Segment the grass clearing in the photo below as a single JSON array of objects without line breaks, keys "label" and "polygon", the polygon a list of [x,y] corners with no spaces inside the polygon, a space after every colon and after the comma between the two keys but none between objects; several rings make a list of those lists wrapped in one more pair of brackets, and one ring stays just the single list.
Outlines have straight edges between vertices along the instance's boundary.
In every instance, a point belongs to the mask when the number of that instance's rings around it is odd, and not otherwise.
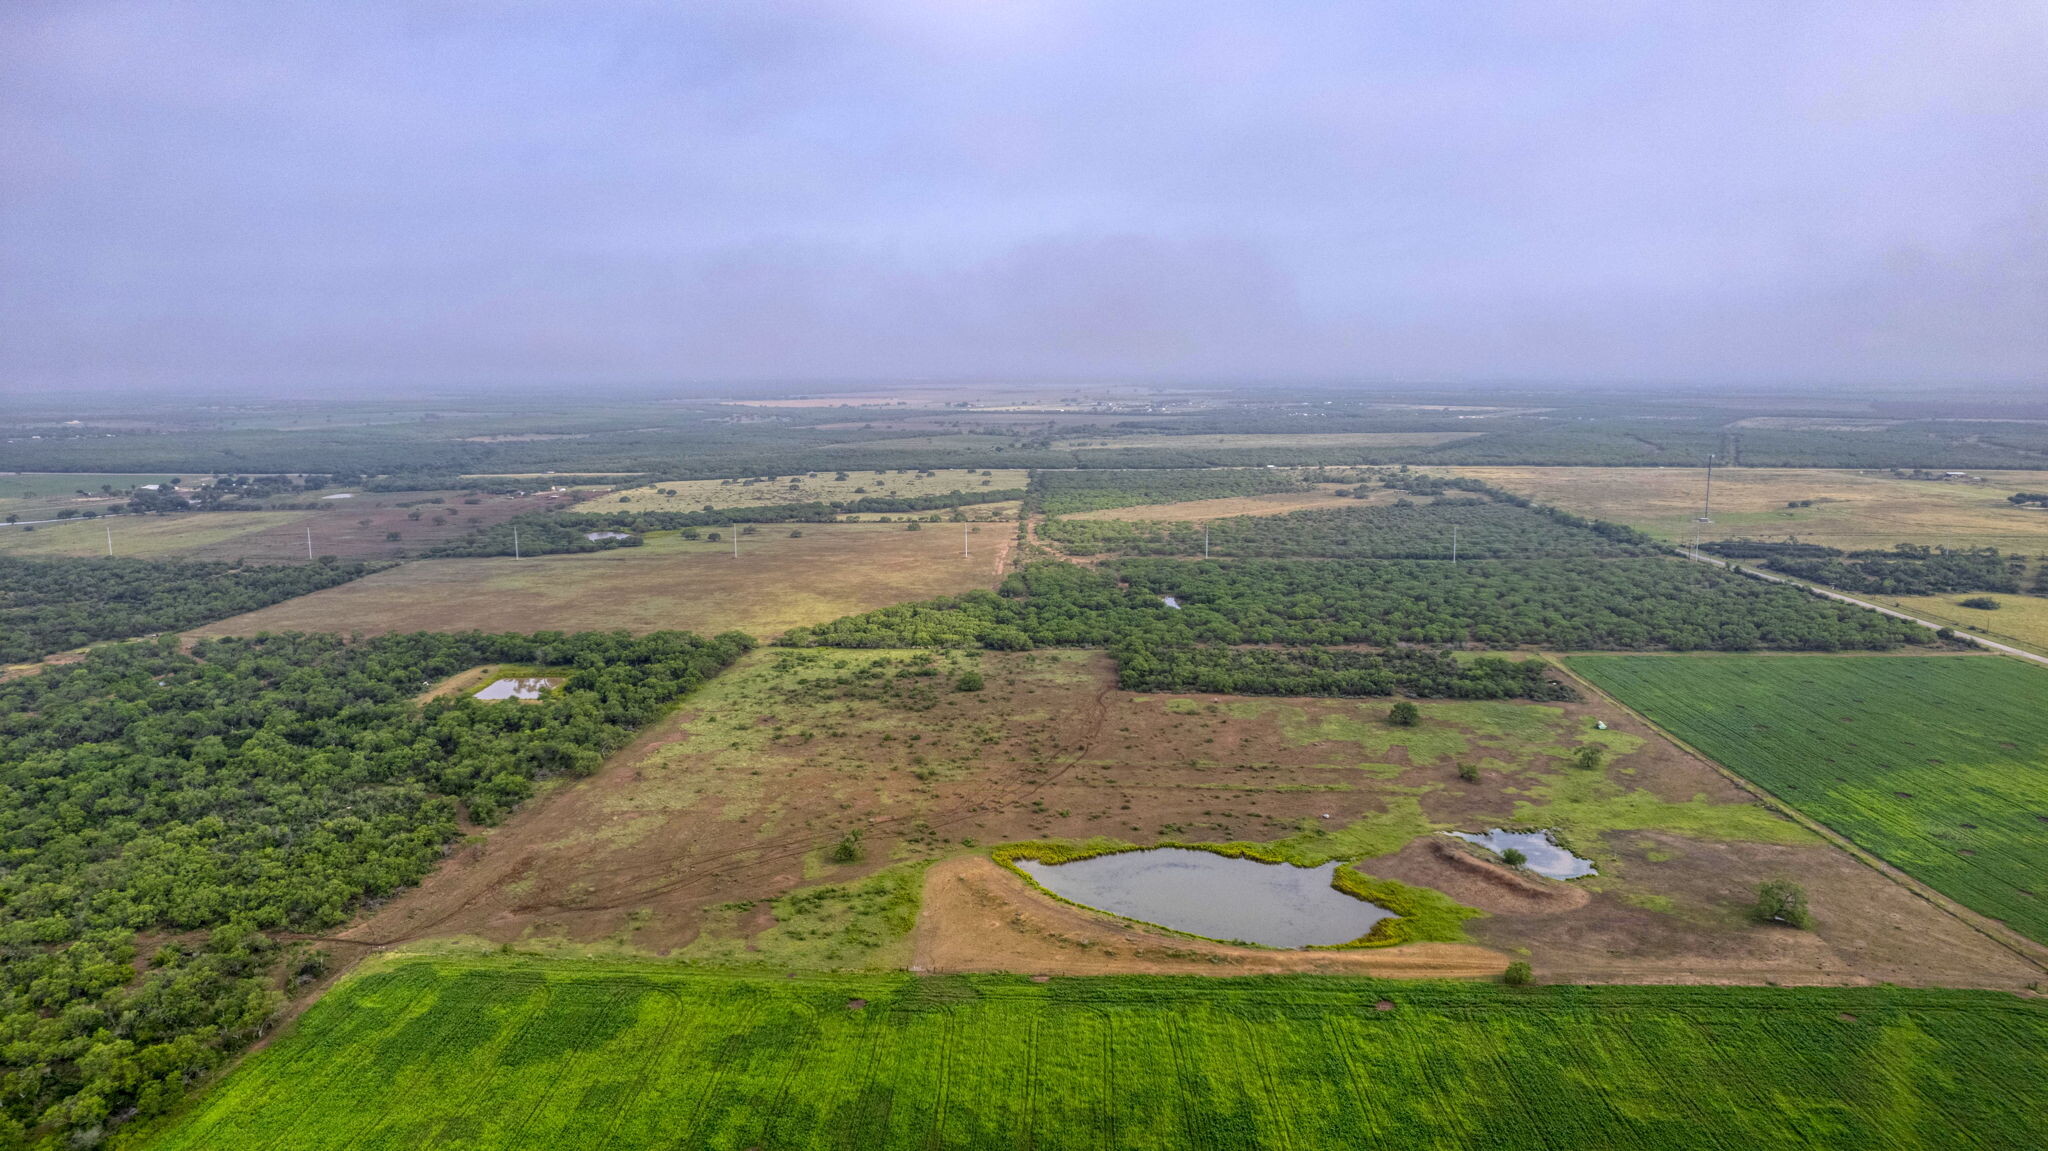
[{"label": "grass clearing", "polygon": [[[1845,549],[1887,549],[1900,542],[1961,547],[1989,546],[2031,554],[2048,552],[2048,511],[2015,507],[2005,497],[2022,490],[2048,490],[2048,472],[1983,472],[1984,484],[1899,479],[1883,472],[1743,467],[1715,470],[1712,525],[1699,525],[1705,539],[1796,537],[1800,540]],[[1704,470],[1693,468],[1461,467],[1449,470],[1575,513],[1627,524],[1671,542],[1690,541],[1703,496]],[[1789,502],[1815,500],[1812,506],[1791,509]]]},{"label": "grass clearing", "polygon": [[[1501,952],[1535,954],[1542,971],[1585,981],[1756,978],[2020,987],[2037,973],[1882,876],[1779,816],[1612,704],[1421,701],[1418,726],[1391,726],[1386,701],[1140,694],[1117,691],[1104,653],[761,649],[747,655],[594,775],[535,803],[348,935],[383,944],[462,935],[571,955],[581,948],[697,957],[721,963],[869,969],[911,961],[929,970],[1016,970],[1025,955],[1038,970],[1066,973],[1277,970],[1299,952],[1205,952],[1181,936],[1130,934],[1122,923],[1040,901],[1013,874],[959,871],[1001,844],[1240,843],[1300,864],[1355,860],[1355,870],[1490,912],[1462,928],[1478,944],[1409,944],[1381,950],[1377,970],[1417,975],[1498,973]],[[1539,915],[1497,900],[1428,850],[1439,832],[1504,826],[1557,827],[1602,870],[1566,908]],[[1756,885],[1789,865],[1806,875],[1822,921],[1795,946],[1742,918]],[[906,939],[902,907],[871,886],[930,864],[922,905],[942,909]],[[1592,743],[1612,752],[1599,771],[1570,767],[1572,752]],[[982,677],[981,690],[958,690],[970,670]],[[857,834],[852,860],[834,849]]]},{"label": "grass clearing", "polygon": [[1476,432],[1382,432],[1282,434],[1230,433],[1191,435],[1145,434],[1109,437],[1096,436],[1072,438],[1055,442],[1052,446],[1055,451],[1088,448],[1209,449],[1317,448],[1411,448],[1432,447],[1484,434]]},{"label": "grass clearing", "polygon": [[508,1149],[684,1146],[720,1149],[1073,1147],[1323,1149],[1532,1146],[1561,1131],[1577,1146],[1623,1149],[2028,1146],[2048,1105],[2048,1079],[2021,1071],[2048,1061],[2048,1007],[1999,994],[1889,989],[1557,988],[1316,978],[1071,978],[1040,984],[1015,976],[773,978],[678,970],[673,966],[480,958],[386,961],[338,986],[277,1043],[249,1059],[142,1145],[153,1151],[471,1146]]},{"label": "grass clearing", "polygon": [[1965,629],[2004,642],[2048,653],[2048,597],[1999,593],[1990,596],[2001,605],[1994,611],[1961,606],[1959,601],[1974,597],[1964,594],[1955,594],[1904,597],[1869,595],[1859,597],[1904,611],[1935,622]]},{"label": "grass clearing", "polygon": [[1574,656],[1565,661],[1577,672],[1731,769],[1768,789],[1863,847],[1956,900],[2039,941],[2048,942],[2048,714],[2048,672],[2013,659],[1994,657],[1753,657]]},{"label": "grass clearing", "polygon": [[562,631],[685,629],[708,635],[733,628],[762,636],[905,600],[990,587],[1009,533],[997,528],[973,535],[975,554],[963,558],[959,530],[907,531],[897,524],[804,524],[797,539],[781,524],[741,538],[739,559],[732,558],[730,541],[686,541],[670,533],[655,533],[644,547],[523,559],[503,557],[414,561],[349,585],[319,593],[209,625],[197,634],[220,635],[292,630],[378,633],[415,630]]},{"label": "grass clearing", "polygon": [[1275,515],[1305,510],[1336,509],[1394,502],[1402,493],[1384,489],[1373,492],[1370,498],[1362,500],[1334,495],[1342,485],[1319,485],[1307,492],[1277,492],[1258,495],[1101,509],[1071,513],[1061,518],[1075,520],[1202,522],[1245,515]]},{"label": "grass clearing", "polygon": [[[108,537],[111,530],[113,555],[135,558],[212,558],[228,553],[274,529],[288,529],[319,513],[292,511],[261,511],[118,516],[27,526],[0,527],[0,552],[20,556],[100,556],[108,554]],[[303,539],[295,558],[304,559]]]},{"label": "grass clearing", "polygon": [[1026,488],[1029,473],[1018,469],[980,469],[943,468],[931,473],[908,469],[834,471],[826,469],[811,473],[729,480],[666,481],[599,498],[583,510],[609,511],[624,498],[630,511],[696,511],[706,507],[723,508],[819,502],[848,502],[864,498],[906,498],[986,491],[1017,491]]}]

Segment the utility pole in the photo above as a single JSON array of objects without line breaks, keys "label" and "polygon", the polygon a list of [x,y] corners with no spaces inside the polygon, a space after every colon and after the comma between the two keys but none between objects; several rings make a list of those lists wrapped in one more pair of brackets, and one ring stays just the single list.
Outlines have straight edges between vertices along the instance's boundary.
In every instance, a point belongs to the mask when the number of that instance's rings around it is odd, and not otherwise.
[{"label": "utility pole", "polygon": [[1710,452],[1706,462],[1706,483],[1702,514],[1699,518],[1699,522],[1706,523],[1711,523],[1711,491],[1712,477],[1715,455]]},{"label": "utility pole", "polygon": [[1204,522],[1204,545],[1203,556],[1205,560],[1209,558],[1210,554],[1210,529],[1209,524]]},{"label": "utility pole", "polygon": [[971,556],[969,533],[970,529],[968,524],[963,523],[963,559]]},{"label": "utility pole", "polygon": [[110,558],[114,553],[111,537],[111,523],[105,523],[106,537],[107,554]]},{"label": "utility pole", "polygon": [[306,534],[307,556],[309,560],[313,559],[313,548],[310,530],[310,525],[306,529]]},{"label": "utility pole", "polygon": [[1458,526],[1453,524],[1453,537],[1451,553],[1451,563],[1456,564],[1458,555]]},{"label": "utility pole", "polygon": [[518,529],[515,524],[513,531],[515,555],[515,559],[520,558],[520,546]]},{"label": "utility pole", "polygon": [[739,529],[737,523],[728,525],[731,533],[732,551],[732,557],[735,559],[739,558],[739,551],[738,547],[739,537]]}]

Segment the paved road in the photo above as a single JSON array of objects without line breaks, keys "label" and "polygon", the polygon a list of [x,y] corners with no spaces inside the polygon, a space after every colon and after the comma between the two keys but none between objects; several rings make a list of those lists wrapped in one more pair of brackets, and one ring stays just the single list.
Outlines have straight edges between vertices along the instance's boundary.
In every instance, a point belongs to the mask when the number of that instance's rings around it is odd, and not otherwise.
[{"label": "paved road", "polygon": [[[1907,613],[1825,588],[1817,587],[1765,571],[1749,567],[1746,572],[1759,578],[1812,590],[1829,598],[1879,612],[1886,615],[1912,622],[1933,630],[1948,628],[1954,633],[1986,648],[2048,666],[2048,657],[1972,634],[1962,629],[1916,617]],[[1680,553],[1695,561],[1726,568],[1733,566],[1729,562],[1683,549]]]}]

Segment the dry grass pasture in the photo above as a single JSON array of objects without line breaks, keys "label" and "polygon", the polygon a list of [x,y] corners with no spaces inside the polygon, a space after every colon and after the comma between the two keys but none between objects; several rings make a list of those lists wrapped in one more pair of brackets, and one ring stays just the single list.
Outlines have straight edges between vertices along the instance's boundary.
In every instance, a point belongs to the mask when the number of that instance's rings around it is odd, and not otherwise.
[{"label": "dry grass pasture", "polygon": [[[1614,705],[1425,701],[1419,728],[1389,727],[1385,701],[1141,695],[1116,690],[1109,658],[1095,652],[943,653],[761,649],[713,683],[589,779],[560,787],[477,839],[427,881],[345,934],[361,947],[461,936],[561,950],[648,950],[725,963],[1060,972],[1357,968],[1383,974],[1476,975],[1526,952],[1546,978],[1590,982],[1877,982],[2018,987],[2041,974],[1966,926],[1776,814]],[[1362,870],[1442,891],[1490,914],[1467,924],[1474,944],[1394,948],[1371,960],[1272,960],[1048,903],[1011,873],[971,862],[997,842],[1043,840],[1264,841],[1291,853],[1363,860]],[[1549,826],[1601,871],[1566,888],[1439,846],[1439,830]],[[1812,933],[1757,926],[1746,915],[1757,882],[1789,872],[1807,883],[1820,922]],[[1602,770],[1571,769],[1567,756],[1589,742],[1613,753]],[[956,690],[968,669],[984,675],[983,691]],[[1459,779],[1460,762],[1480,769],[1475,783]]]},{"label": "dry grass pasture", "polygon": [[112,555],[138,558],[260,558],[275,545],[262,543],[282,532],[298,535],[297,559],[305,558],[305,545],[300,523],[319,514],[297,510],[223,513],[193,513],[158,516],[127,515],[35,525],[0,528],[0,552],[17,556],[64,557],[104,556],[109,553],[109,533],[112,537]]},{"label": "dry grass pasture", "polygon": [[417,630],[691,630],[709,634],[736,628],[762,637],[890,604],[992,586],[1014,537],[1009,527],[989,526],[972,535],[973,555],[962,557],[962,533],[951,524],[911,533],[899,524],[774,524],[742,538],[737,561],[728,542],[688,541],[658,532],[642,547],[570,555],[419,560],[346,584],[208,625],[193,634],[206,636],[299,630],[370,634]]},{"label": "dry grass pasture", "polygon": [[1894,597],[1890,596],[1868,596],[1862,597],[1935,622],[1962,628],[1994,639],[2048,653],[2048,598],[2000,593],[1989,596],[2001,605],[1997,610],[1987,610],[1962,606],[1960,601],[1975,596],[1963,594]]},{"label": "dry grass pasture", "polygon": [[[1797,537],[1801,540],[1845,549],[1888,548],[1902,542],[1930,545],[1988,546],[2031,554],[2048,552],[2048,511],[2015,507],[2006,498],[2018,490],[2048,490],[2048,472],[1981,472],[1984,484],[1899,479],[1886,473],[1812,469],[1716,468],[1713,487],[1713,525],[1700,525],[1703,539]],[[1673,542],[1690,540],[1704,493],[1704,470],[1693,468],[1464,467],[1448,469],[1577,513],[1625,523]],[[1814,500],[1812,507],[1790,508],[1787,503]]]},{"label": "dry grass pasture", "polygon": [[[1102,509],[1065,514],[1062,519],[1083,520],[1202,522],[1247,515],[1275,515],[1304,510],[1331,509],[1391,504],[1406,494],[1379,488],[1364,499],[1335,496],[1335,491],[1348,490],[1342,485],[1318,485],[1308,492],[1275,492],[1260,495]],[[1428,497],[1416,502],[1430,502]]]},{"label": "dry grass pasture", "polygon": [[[202,512],[141,516],[130,515],[38,525],[32,533],[20,527],[0,529],[0,551],[18,555],[89,556],[106,554],[108,527],[112,529],[114,554],[148,558],[301,562],[307,559],[309,529],[313,554],[352,559],[399,559],[460,539],[476,529],[525,513],[560,509],[574,502],[568,494],[470,495],[460,491],[386,493],[342,491],[316,494],[316,510]],[[349,498],[321,499],[346,493]]]},{"label": "dry grass pasture", "polygon": [[1218,449],[1431,447],[1481,435],[1481,431],[1466,432],[1376,432],[1284,434],[1232,433],[1194,435],[1144,434],[1124,436],[1075,438],[1054,443],[1054,450],[1110,447],[1119,448]]},{"label": "dry grass pasture", "polygon": [[975,469],[943,468],[929,474],[910,469],[847,471],[845,481],[835,478],[840,473],[827,469],[813,473],[731,480],[670,481],[636,488],[605,497],[592,510],[608,510],[622,498],[629,503],[625,511],[698,511],[707,506],[718,508],[779,505],[796,503],[849,501],[867,497],[914,497],[983,491],[1020,490],[1027,486],[1028,472],[1015,469]]}]

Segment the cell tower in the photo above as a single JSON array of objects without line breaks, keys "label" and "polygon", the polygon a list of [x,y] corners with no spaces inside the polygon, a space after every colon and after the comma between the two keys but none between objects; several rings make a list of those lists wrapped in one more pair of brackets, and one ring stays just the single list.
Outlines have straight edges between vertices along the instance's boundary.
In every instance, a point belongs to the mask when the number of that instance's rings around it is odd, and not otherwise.
[{"label": "cell tower", "polygon": [[1713,522],[1711,518],[1711,488],[1715,455],[1710,453],[1706,461],[1706,480],[1702,511],[1696,522],[1709,524]]}]

